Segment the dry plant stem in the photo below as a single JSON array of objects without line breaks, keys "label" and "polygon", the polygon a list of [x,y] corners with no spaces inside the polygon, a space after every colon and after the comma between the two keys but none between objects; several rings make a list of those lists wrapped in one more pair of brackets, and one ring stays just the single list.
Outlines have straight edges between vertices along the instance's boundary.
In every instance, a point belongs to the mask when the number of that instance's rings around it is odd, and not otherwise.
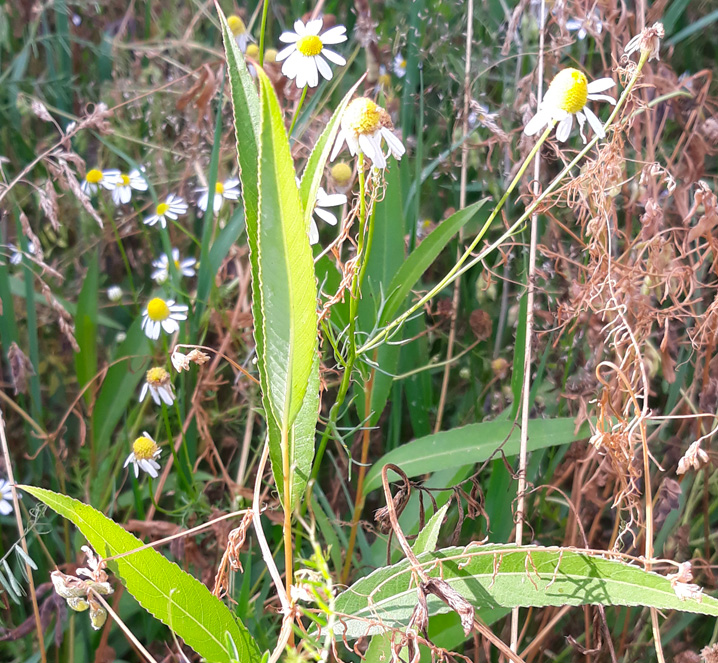
[{"label": "dry plant stem", "polygon": [[100,602],[108,613],[125,634],[130,641],[145,658],[145,659],[151,663],[157,663],[156,659],[147,651],[140,641],[136,638],[132,632],[125,624],[116,612],[112,608],[104,598],[104,597],[93,590],[92,593],[94,598]]},{"label": "dry plant stem", "polygon": [[[430,578],[428,574],[419,561],[408,542],[400,526],[389,484],[388,471],[391,470],[400,476],[406,487],[408,500],[411,492],[411,485],[406,475],[397,465],[387,464],[382,467],[382,482],[390,524],[399,544],[410,563],[413,571],[423,582],[427,582]],[[523,659],[514,652],[486,626],[474,617],[473,624],[475,629],[495,646],[499,652],[515,663],[526,663]]]},{"label": "dry plant stem", "polygon": [[[358,348],[357,353],[362,354],[380,344],[396,328],[402,325],[429,301],[462,274],[471,269],[516,232],[538,207],[558,186],[563,179],[601,139],[597,135],[567,164],[542,193],[500,237],[467,262],[472,253],[492,224],[509,195],[523,175],[528,166],[553,128],[555,121],[546,130],[529,154],[494,210],[457,263],[442,280],[401,315],[388,324],[382,331]],[[607,128],[611,126],[631,92],[649,55],[643,53],[630,81],[618,101],[604,127]]]},{"label": "dry plant stem", "polygon": [[[525,504],[528,427],[530,404],[532,345],[534,310],[538,215],[535,211],[531,217],[530,234],[529,265],[527,279],[527,300],[523,373],[523,382],[521,394],[522,401],[519,464],[518,475],[516,525],[515,540],[517,545],[522,545]],[[544,23],[540,20],[538,68],[537,74],[538,82],[537,99],[543,98],[544,51]],[[518,651],[519,608],[512,608],[511,626],[511,648],[514,652]],[[534,181],[533,192],[535,197],[539,196],[540,154],[536,154],[534,162]],[[542,18],[545,14],[545,0],[542,0],[539,14]]]},{"label": "dry plant stem", "polygon": [[[447,346],[446,363],[443,376],[437,415],[434,428],[434,434],[441,430],[451,368],[451,362],[456,334],[456,329],[460,299],[460,279],[455,280],[453,293],[451,323]],[[470,74],[473,31],[473,14],[474,4],[473,0],[468,0],[467,7],[467,23],[465,60],[463,118],[462,135],[467,135],[469,130],[468,121],[471,94],[470,96],[471,82]],[[465,141],[462,146],[460,181],[460,193],[459,208],[463,210],[466,206],[466,194],[469,146]],[[459,240],[457,248],[457,261],[461,256],[461,248],[464,237],[464,230],[463,225],[459,232]]]},{"label": "dry plant stem", "polygon": [[[13,469],[8,447],[5,431],[4,415],[0,410],[0,441],[8,480],[11,486],[13,505],[21,547],[29,559],[29,554],[21,515],[19,501],[15,484]],[[39,651],[42,663],[46,663],[46,654],[43,631],[31,567],[25,560],[25,570],[27,575],[37,634]]]}]

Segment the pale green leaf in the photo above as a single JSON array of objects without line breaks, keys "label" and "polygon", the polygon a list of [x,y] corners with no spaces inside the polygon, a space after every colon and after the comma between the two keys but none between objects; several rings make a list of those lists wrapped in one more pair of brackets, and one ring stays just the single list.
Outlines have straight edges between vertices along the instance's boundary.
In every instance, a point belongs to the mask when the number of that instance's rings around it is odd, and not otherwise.
[{"label": "pale green leaf", "polygon": [[[519,453],[520,435],[519,428],[509,421],[502,420],[473,424],[444,431],[411,441],[389,452],[370,468],[366,478],[365,495],[381,486],[381,470],[386,463],[396,464],[410,477],[484,461],[491,457],[500,446],[505,456],[513,456]],[[538,419],[529,421],[528,440],[528,451],[569,443],[587,436],[587,427],[583,427],[578,435],[574,434],[574,420],[570,418]]]},{"label": "pale green leaf", "polygon": [[231,652],[226,643],[228,636],[235,645],[243,663],[259,663],[261,654],[252,636],[221,601],[210,593],[207,587],[151,548],[140,549],[144,543],[95,509],[76,500],[39,487],[19,486],[23,490],[33,495],[55,511],[75,524],[97,553],[104,558],[138,550],[108,562],[108,568],[121,579],[127,590],[146,610],[169,627],[201,656],[213,663],[230,663]]},{"label": "pale green leaf", "polygon": [[417,556],[426,552],[433,552],[436,547],[441,526],[451,502],[447,502],[432,516],[418,535],[412,547],[413,552]]},{"label": "pale green leaf", "polygon": [[[705,595],[699,598],[679,598],[668,578],[621,561],[607,559],[600,551],[593,556],[569,549],[506,545],[477,545],[464,548],[456,547],[422,555],[418,559],[429,576],[441,578],[479,609],[488,608],[536,607],[592,604],[653,607],[662,610],[675,610],[718,616],[718,599]],[[386,628],[404,628],[417,602],[416,575],[406,559],[398,564],[380,569],[361,579],[336,598],[335,611],[343,616],[334,628],[336,635],[344,633],[349,639],[379,633],[385,629],[375,623],[380,620]],[[449,607],[431,594],[427,601],[430,615],[448,612]]]}]

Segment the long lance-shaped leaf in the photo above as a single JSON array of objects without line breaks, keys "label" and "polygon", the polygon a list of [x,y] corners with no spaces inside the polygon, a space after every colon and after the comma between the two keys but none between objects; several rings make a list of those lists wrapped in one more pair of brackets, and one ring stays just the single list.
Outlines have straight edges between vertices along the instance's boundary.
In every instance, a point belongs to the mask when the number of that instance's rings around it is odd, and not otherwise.
[{"label": "long lance-shaped leaf", "polygon": [[[385,464],[390,463],[400,466],[409,478],[429,473],[487,460],[500,448],[507,457],[519,453],[519,430],[511,421],[496,420],[459,427],[416,439],[389,452],[373,465],[367,474],[364,491],[365,495],[381,486],[381,471]],[[570,443],[588,436],[588,426],[582,427],[578,434],[574,434],[575,422],[571,417],[529,421],[529,451]]]},{"label": "long lance-shaped leaf", "polygon": [[341,117],[345,109],[364,77],[361,77],[346,94],[334,112],[329,122],[317,141],[307,161],[300,183],[300,196],[305,212],[305,223],[308,228],[310,224],[317,193],[324,174],[324,169],[336,139],[339,129]]},{"label": "long lance-shaped leaf", "polygon": [[[449,548],[419,556],[419,562],[430,577],[441,578],[477,608],[512,607],[536,607],[592,604],[653,607],[662,610],[674,610],[718,616],[718,600],[709,596],[680,595],[668,578],[621,561],[606,559],[601,551],[589,554],[566,548],[501,545],[488,545],[463,548]],[[357,582],[337,597],[334,610],[342,617],[334,628],[335,634],[352,638],[379,633],[387,629],[405,627],[417,602],[416,573],[405,560],[393,566],[381,568]],[[440,600],[431,594],[428,598],[429,615],[444,613],[451,610]]]},{"label": "long lance-shaped leaf", "polygon": [[201,583],[150,547],[140,550],[144,543],[95,509],[74,499],[45,489],[29,486],[19,487],[43,502],[59,514],[75,524],[97,553],[104,558],[130,553],[108,562],[108,567],[123,583],[130,594],[149,612],[169,627],[203,658],[214,663],[232,663],[233,651],[227,646],[228,639],[232,641],[243,663],[259,663],[261,654],[255,641],[241,622],[235,618],[228,608]]},{"label": "long lance-shaped leaf", "polygon": [[[262,307],[254,322],[264,339],[263,356],[259,357],[265,368],[262,387],[282,438],[291,442],[291,430],[303,403],[315,359],[317,342],[316,285],[312,255],[298,189],[295,183],[295,172],[281,110],[272,84],[262,70],[258,68],[260,87],[259,199],[257,247],[258,251],[257,270],[253,277],[259,285]],[[281,443],[270,428],[270,448],[277,485],[281,485],[282,467],[276,461]],[[290,467],[294,460],[291,447],[288,451]]]}]

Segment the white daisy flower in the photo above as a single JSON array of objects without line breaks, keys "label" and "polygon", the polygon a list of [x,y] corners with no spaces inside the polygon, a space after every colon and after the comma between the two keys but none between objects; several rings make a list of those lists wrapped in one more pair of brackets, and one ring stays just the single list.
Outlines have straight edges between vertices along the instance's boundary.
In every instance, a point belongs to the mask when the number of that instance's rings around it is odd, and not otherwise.
[{"label": "white daisy flower", "polygon": [[162,329],[168,334],[172,334],[179,330],[179,322],[187,319],[188,306],[184,305],[175,304],[174,300],[166,300],[156,297],[148,302],[146,310],[143,313],[142,328],[150,339],[154,340],[158,339]]},{"label": "white daisy flower", "polygon": [[[6,516],[13,512],[12,494],[12,489],[10,483],[5,479],[0,479],[0,515]],[[18,498],[22,496],[18,494]]]},{"label": "white daisy flower", "polygon": [[331,80],[333,76],[332,70],[326,60],[340,66],[347,64],[345,58],[333,51],[325,48],[327,44],[331,45],[341,43],[347,40],[346,27],[339,25],[334,27],[319,35],[323,25],[323,18],[308,21],[306,25],[299,18],[294,24],[294,32],[285,32],[280,35],[279,40],[290,45],[280,51],[276,57],[277,62],[286,60],[282,67],[282,72],[287,78],[295,80],[297,88],[310,87],[316,87],[319,82],[319,74],[327,80]]},{"label": "white daisy flower", "polygon": [[558,122],[555,135],[559,141],[564,142],[569,137],[573,124],[574,115],[578,118],[580,133],[584,143],[587,142],[583,130],[586,119],[599,138],[606,137],[601,120],[586,106],[587,100],[602,100],[615,105],[616,101],[613,97],[601,93],[615,86],[615,82],[610,78],[604,78],[588,83],[585,74],[573,68],[568,68],[559,72],[552,81],[534,116],[525,127],[524,133],[529,136],[537,133],[554,120]]},{"label": "white daisy flower", "polygon": [[156,459],[161,455],[161,451],[151,436],[145,431],[142,436],[137,438],[134,442],[132,447],[132,451],[128,456],[123,466],[126,467],[133,462],[135,477],[139,478],[139,471],[142,470],[155,479],[158,475],[158,471],[160,466]]},{"label": "white daisy flower", "polygon": [[[327,209],[341,206],[347,203],[347,196],[343,194],[328,194],[321,186],[318,190],[315,204],[314,215],[330,225],[335,226],[337,223],[337,217]],[[312,217],[310,225],[309,234],[310,244],[313,245],[319,242],[319,234],[316,222]]]},{"label": "white daisy flower", "polygon": [[249,33],[243,20],[238,15],[230,15],[227,19],[227,21],[229,28],[232,33],[239,48],[242,53],[246,52],[249,43],[254,40],[250,33]]},{"label": "white daisy flower", "polygon": [[[20,264],[22,260],[23,253],[17,246],[12,243],[8,243],[8,248],[10,251],[10,258],[9,260],[11,264],[16,265]],[[28,242],[28,253],[34,255],[36,251],[34,244]]]},{"label": "white daisy flower", "polygon": [[157,406],[163,402],[170,407],[174,403],[175,397],[173,386],[171,382],[170,374],[164,368],[158,367],[153,367],[146,372],[146,380],[142,388],[139,398],[139,402],[143,402],[148,392]]},{"label": "white daisy flower", "polygon": [[365,97],[361,97],[352,101],[347,107],[342,116],[341,127],[330,160],[334,160],[342,148],[345,140],[352,156],[361,152],[370,159],[376,168],[386,168],[387,164],[386,156],[383,152],[381,143],[382,139],[386,142],[390,152],[398,160],[405,153],[405,149],[399,138],[393,134],[393,125],[389,115],[386,111],[371,100]]},{"label": "white daisy flower", "polygon": [[[213,205],[214,215],[219,212],[225,200],[238,200],[240,195],[239,180],[236,178],[231,178],[223,182],[216,182],[215,187],[215,194],[213,200]],[[204,212],[206,212],[209,200],[209,195],[207,187],[196,188],[196,192],[201,194],[197,201],[197,207]]]},{"label": "white daisy flower", "polygon": [[122,288],[118,285],[111,285],[107,290],[107,295],[108,299],[112,302],[116,302],[120,301],[123,295]]},{"label": "white daisy flower", "polygon": [[[194,258],[186,258],[180,261],[180,254],[178,248],[172,248],[172,259],[175,267],[182,276],[189,277],[195,276],[195,271],[194,267],[198,261]],[[163,254],[156,260],[154,260],[152,264],[155,268],[150,277],[158,284],[162,284],[168,279],[169,273],[169,262],[167,254]]]},{"label": "white daisy flower", "polygon": [[110,190],[114,189],[119,179],[120,171],[115,169],[104,171],[97,169],[91,169],[86,173],[85,178],[81,185],[81,190],[88,195],[93,195],[97,193],[100,187]]},{"label": "white daisy flower", "polygon": [[573,18],[569,18],[566,22],[566,29],[570,32],[576,32],[576,35],[579,40],[584,40],[588,34],[588,28],[597,35],[600,35],[603,29],[603,25],[597,12],[594,10],[583,19]]},{"label": "white daisy flower", "polygon": [[169,194],[164,202],[160,203],[155,210],[155,214],[145,219],[144,224],[152,226],[159,222],[162,228],[167,227],[167,219],[175,220],[181,215],[186,214],[188,210],[188,206],[184,199],[173,194]]},{"label": "white daisy flower", "polygon": [[148,184],[141,171],[137,169],[133,169],[128,175],[117,170],[117,176],[116,181],[106,188],[112,191],[112,198],[115,205],[128,204],[131,200],[133,189],[139,191],[147,191]]},{"label": "white daisy flower", "polygon": [[406,75],[406,71],[407,63],[405,58],[401,53],[397,53],[394,59],[393,66],[393,71],[397,77],[402,78]]}]

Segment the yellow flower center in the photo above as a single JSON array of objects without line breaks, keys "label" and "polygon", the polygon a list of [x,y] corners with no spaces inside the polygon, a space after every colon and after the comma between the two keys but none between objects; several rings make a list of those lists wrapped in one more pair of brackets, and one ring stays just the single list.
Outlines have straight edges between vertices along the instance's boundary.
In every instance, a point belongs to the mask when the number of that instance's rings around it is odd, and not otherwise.
[{"label": "yellow flower center", "polygon": [[352,169],[347,163],[343,162],[337,162],[332,168],[330,172],[332,177],[338,184],[343,185],[347,183],[350,179],[352,175]]},{"label": "yellow flower center", "polygon": [[267,49],[265,53],[264,60],[265,63],[275,63],[276,61],[276,57],[278,53],[276,49]]},{"label": "yellow flower center", "polygon": [[259,49],[257,44],[252,43],[247,46],[246,55],[254,59],[258,59],[259,53]]},{"label": "yellow flower center", "polygon": [[361,97],[354,100],[348,105],[342,118],[342,126],[346,131],[350,131],[356,136],[363,134],[373,134],[381,128],[384,122],[384,117],[387,112],[371,100],[365,97]]},{"label": "yellow flower center", "polygon": [[405,59],[404,59],[400,61],[399,66],[401,69],[405,69],[407,65],[407,63]]},{"label": "yellow flower center", "polygon": [[587,91],[588,84],[586,76],[581,72],[573,68],[568,68],[559,72],[552,81],[549,87],[547,95],[553,105],[569,113],[575,113],[583,109],[587,101],[588,89]]},{"label": "yellow flower center", "polygon": [[227,18],[228,25],[232,33],[236,37],[241,35],[246,32],[246,27],[243,21],[240,17],[235,15],[232,15]]},{"label": "yellow flower center", "polygon": [[152,386],[158,387],[168,383],[170,379],[169,373],[163,367],[153,367],[146,372],[146,382]]},{"label": "yellow flower center", "polygon": [[97,169],[92,169],[86,173],[86,181],[89,183],[96,184],[102,181],[103,177],[103,173]]},{"label": "yellow flower center", "polygon": [[120,175],[121,181],[122,186],[129,186],[130,184],[130,180],[129,176],[124,173]]},{"label": "yellow flower center", "polygon": [[148,460],[153,459],[155,454],[158,450],[156,443],[151,439],[145,436],[142,436],[137,438],[133,444],[133,452],[136,460]]},{"label": "yellow flower center", "polygon": [[168,211],[170,207],[169,204],[163,202],[158,205],[156,209],[156,213],[158,216],[162,216]]},{"label": "yellow flower center", "polygon": [[147,304],[147,311],[148,317],[154,322],[166,320],[170,315],[170,311],[166,302],[160,298],[154,298]]},{"label": "yellow flower center", "polygon": [[225,190],[224,184],[218,181],[215,185],[215,192],[218,194],[223,194]]},{"label": "yellow flower center", "polygon": [[319,36],[315,35],[306,35],[298,40],[296,44],[298,51],[303,55],[307,57],[315,56],[320,54],[323,48],[323,44]]},{"label": "yellow flower center", "polygon": [[378,77],[378,82],[381,87],[387,88],[391,86],[391,76],[388,74],[383,74]]}]

